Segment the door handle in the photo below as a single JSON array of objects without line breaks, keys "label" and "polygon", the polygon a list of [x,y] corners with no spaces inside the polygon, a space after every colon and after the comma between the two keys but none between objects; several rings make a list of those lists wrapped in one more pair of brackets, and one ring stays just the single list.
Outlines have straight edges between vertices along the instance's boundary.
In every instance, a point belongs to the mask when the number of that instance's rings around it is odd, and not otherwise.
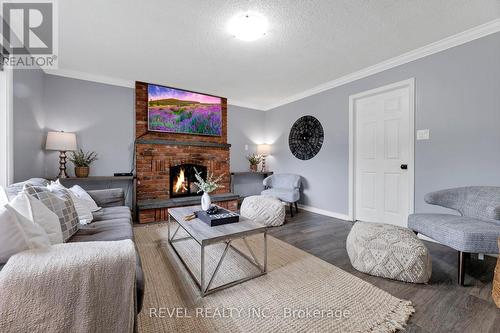
[{"label": "door handle", "polygon": [[401,164],[400,168],[403,170],[407,170],[408,169],[408,165],[406,164]]}]

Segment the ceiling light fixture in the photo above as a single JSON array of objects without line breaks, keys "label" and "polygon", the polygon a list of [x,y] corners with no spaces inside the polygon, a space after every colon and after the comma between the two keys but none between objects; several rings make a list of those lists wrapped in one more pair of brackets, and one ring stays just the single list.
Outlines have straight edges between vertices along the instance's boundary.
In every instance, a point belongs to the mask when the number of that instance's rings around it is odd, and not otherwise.
[{"label": "ceiling light fixture", "polygon": [[235,37],[241,40],[246,41],[254,41],[262,37],[266,34],[268,27],[268,22],[266,18],[262,15],[258,13],[254,12],[244,12],[246,13],[241,13],[232,18],[229,22],[228,27],[229,32]]}]

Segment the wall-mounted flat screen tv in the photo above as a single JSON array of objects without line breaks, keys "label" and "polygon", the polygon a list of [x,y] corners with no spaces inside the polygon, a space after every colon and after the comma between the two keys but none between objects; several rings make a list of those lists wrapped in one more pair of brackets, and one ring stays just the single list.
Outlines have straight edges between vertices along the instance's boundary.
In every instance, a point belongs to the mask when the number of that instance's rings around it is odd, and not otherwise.
[{"label": "wall-mounted flat screen tv", "polygon": [[221,98],[214,96],[197,93],[158,85],[148,84],[148,131],[171,133],[179,133],[199,135],[221,136],[222,132],[222,111]]}]

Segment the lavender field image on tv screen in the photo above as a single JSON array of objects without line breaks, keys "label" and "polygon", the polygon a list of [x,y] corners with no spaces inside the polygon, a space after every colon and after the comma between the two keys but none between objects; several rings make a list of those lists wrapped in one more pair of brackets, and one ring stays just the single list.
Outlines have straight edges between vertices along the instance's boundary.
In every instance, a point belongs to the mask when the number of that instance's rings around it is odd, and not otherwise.
[{"label": "lavender field image on tv screen", "polygon": [[180,133],[220,136],[222,132],[222,117],[221,98],[172,88],[148,84],[148,127],[149,131]]}]

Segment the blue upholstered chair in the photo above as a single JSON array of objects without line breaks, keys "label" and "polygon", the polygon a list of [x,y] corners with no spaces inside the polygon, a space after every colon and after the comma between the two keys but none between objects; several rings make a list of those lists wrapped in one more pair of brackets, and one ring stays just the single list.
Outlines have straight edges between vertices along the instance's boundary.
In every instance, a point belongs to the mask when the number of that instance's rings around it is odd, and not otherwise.
[{"label": "blue upholstered chair", "polygon": [[300,194],[301,178],[299,175],[291,174],[275,174],[268,177],[263,180],[263,184],[266,189],[260,193],[263,195],[275,197],[284,202],[289,204],[291,216],[293,217],[293,205],[295,205],[296,212],[298,212],[297,202],[300,198]]},{"label": "blue upholstered chair", "polygon": [[465,273],[465,259],[472,253],[499,254],[498,239],[500,235],[500,187],[480,186],[472,186],[443,190],[429,193],[423,198],[427,203],[452,209],[458,211],[461,215],[443,214],[411,214],[408,219],[408,227],[416,233],[420,233],[458,251],[458,283],[463,286]]}]

